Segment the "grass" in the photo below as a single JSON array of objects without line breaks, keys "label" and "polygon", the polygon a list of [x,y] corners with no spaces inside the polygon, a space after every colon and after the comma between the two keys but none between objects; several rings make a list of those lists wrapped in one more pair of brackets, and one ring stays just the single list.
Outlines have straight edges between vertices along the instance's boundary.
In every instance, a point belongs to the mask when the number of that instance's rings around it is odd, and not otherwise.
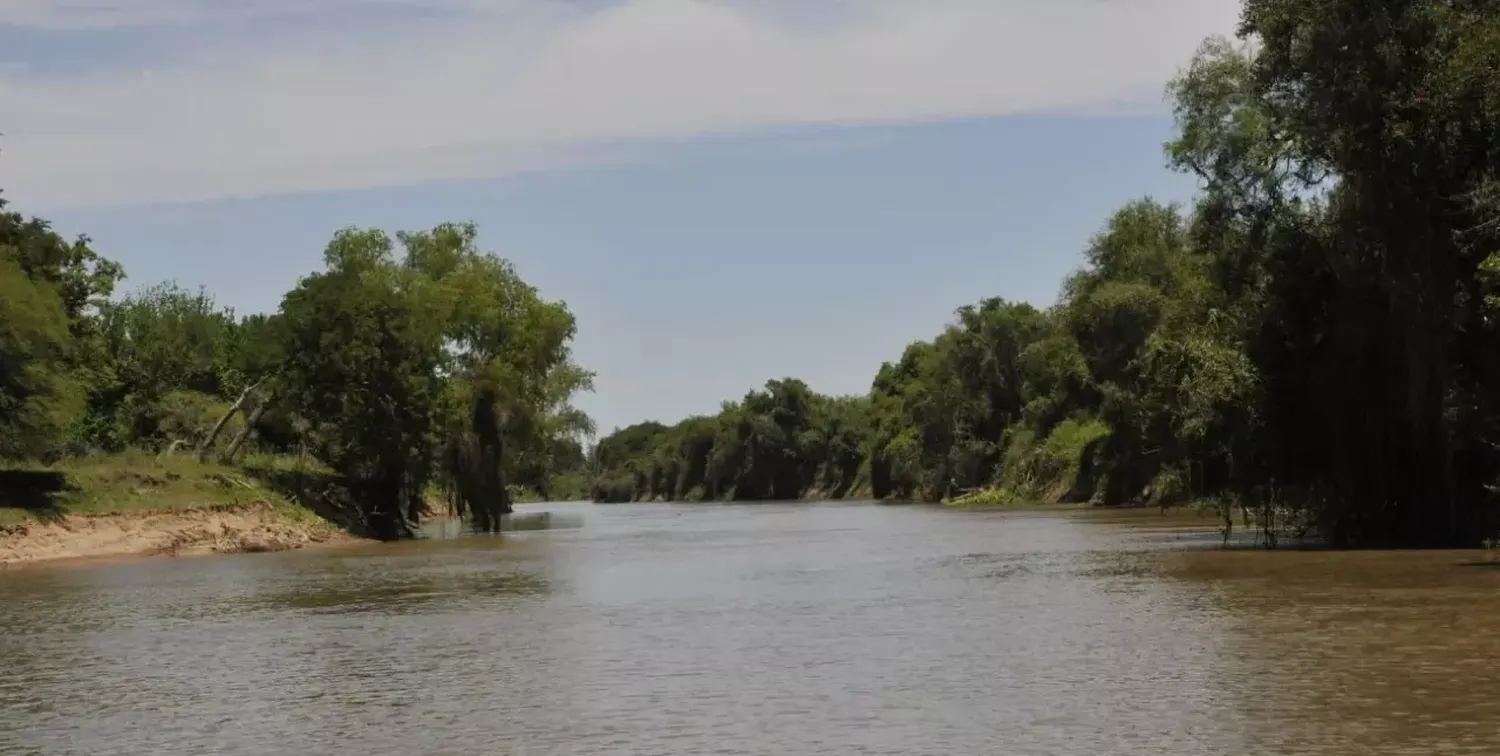
[{"label": "grass", "polygon": [[331,518],[291,495],[284,478],[296,477],[295,461],[249,458],[244,465],[230,466],[197,462],[189,452],[160,457],[143,452],[131,451],[119,454],[67,461],[51,466],[0,466],[0,527],[22,526],[31,522],[57,521],[66,516],[117,514],[224,508],[259,503],[269,504],[294,521],[308,523]]},{"label": "grass", "polygon": [[980,510],[1008,509],[1013,510],[1054,510],[1070,508],[1077,508],[1076,504],[1058,503],[1033,495],[1029,495],[1008,487],[988,487],[974,490],[944,502],[945,506],[959,509]]}]

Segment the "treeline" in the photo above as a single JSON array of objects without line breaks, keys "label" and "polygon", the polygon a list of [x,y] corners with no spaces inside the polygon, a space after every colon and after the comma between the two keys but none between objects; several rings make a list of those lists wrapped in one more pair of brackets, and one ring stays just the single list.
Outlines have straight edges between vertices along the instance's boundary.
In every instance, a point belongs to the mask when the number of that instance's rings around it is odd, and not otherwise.
[{"label": "treeline", "polygon": [[602,438],[593,448],[590,461],[595,474],[591,495],[598,502],[618,502],[645,499],[731,499],[750,500],[793,499],[814,494],[834,499],[865,488],[865,448],[869,415],[864,398],[827,397],[813,392],[800,380],[769,381],[764,390],[751,392],[739,403],[726,403],[718,416],[689,418],[672,427],[653,422],[634,425]]},{"label": "treeline", "polygon": [[1500,35],[1500,5],[1483,2],[1331,0],[1248,0],[1243,11],[1240,43],[1211,38],[1170,87],[1178,127],[1166,150],[1170,164],[1201,179],[1201,192],[1189,208],[1138,200],[1119,210],[1085,250],[1086,265],[1066,281],[1058,303],[1045,311],[992,299],[961,309],[956,324],[879,368],[868,397],[824,398],[795,380],[774,381],[714,416],[627,428],[602,440],[594,451],[595,499],[702,498],[758,499],[850,495],[936,500],[980,487],[1023,498],[1088,500],[1104,505],[1203,500],[1256,513],[1267,531],[1309,531],[1341,546],[1471,546],[1495,534],[1500,462]]},{"label": "treeline", "polygon": [[207,294],[166,283],[114,298],[125,271],[93,250],[89,238],[66,241],[41,220],[10,211],[0,198],[0,458],[13,464],[50,463],[135,449],[228,462],[248,452],[306,455],[333,473],[371,531],[386,538],[405,535],[432,495],[441,495],[481,528],[494,528],[510,507],[510,490],[527,489],[541,496],[584,494],[584,437],[593,431],[589,419],[569,403],[576,392],[591,389],[592,375],[575,364],[569,352],[575,320],[563,303],[546,301],[504,260],[477,250],[473,225],[444,225],[418,234],[349,229],[337,233],[324,252],[324,269],[300,280],[273,313],[240,317]]}]

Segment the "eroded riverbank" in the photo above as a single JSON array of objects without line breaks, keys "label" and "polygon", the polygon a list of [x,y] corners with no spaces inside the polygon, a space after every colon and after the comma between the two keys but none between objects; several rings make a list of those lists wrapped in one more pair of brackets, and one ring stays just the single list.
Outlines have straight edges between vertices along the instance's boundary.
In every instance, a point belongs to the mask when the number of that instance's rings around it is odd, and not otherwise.
[{"label": "eroded riverbank", "polygon": [[249,502],[202,508],[62,516],[9,525],[0,534],[0,567],[78,559],[110,557],[283,551],[318,544],[353,542],[360,540],[315,517],[294,517],[284,507],[262,502]]},{"label": "eroded riverbank", "polygon": [[355,541],[346,526],[351,514],[331,474],[274,458],[258,459],[254,465],[231,466],[197,461],[190,455],[156,456],[127,453],[71,461],[57,468],[0,469],[0,567],[78,559],[154,555],[282,551],[316,544]]}]

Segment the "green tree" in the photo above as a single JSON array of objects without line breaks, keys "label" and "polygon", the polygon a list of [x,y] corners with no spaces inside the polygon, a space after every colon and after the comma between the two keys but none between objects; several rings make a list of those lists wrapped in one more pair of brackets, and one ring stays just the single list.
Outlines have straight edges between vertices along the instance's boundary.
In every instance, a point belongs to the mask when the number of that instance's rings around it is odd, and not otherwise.
[{"label": "green tree", "polygon": [[439,397],[443,387],[438,371],[442,358],[442,324],[422,312],[409,279],[393,262],[391,241],[383,232],[346,230],[337,234],[324,255],[328,270],[308,277],[282,301],[280,318],[285,340],[283,369],[288,401],[309,424],[307,440],[313,453],[348,481],[362,507],[367,527],[387,539],[407,535],[407,522],[419,518],[436,453]]},{"label": "green tree", "polygon": [[75,426],[85,418],[83,396],[103,367],[97,353],[95,313],[123,274],[118,265],[95,254],[85,236],[68,243],[46,221],[9,210],[4,198],[0,196],[0,457],[56,456],[69,450]]},{"label": "green tree", "polygon": [[69,428],[83,408],[81,387],[68,378],[69,352],[72,345],[65,308],[52,286],[32,281],[10,256],[10,250],[0,246],[0,458],[10,459],[54,456],[66,441]]},{"label": "green tree", "polygon": [[228,352],[238,327],[233,312],[219,307],[205,291],[190,292],[168,281],[99,307],[98,340],[107,369],[98,373],[91,392],[91,420],[85,441],[102,448],[116,450],[131,446],[158,447],[176,441],[198,441],[222,412],[218,406],[239,376],[231,375],[233,356]]},{"label": "green tree", "polygon": [[440,482],[455,507],[479,530],[495,530],[511,508],[508,486],[514,481],[545,483],[555,463],[550,454],[561,442],[592,430],[588,418],[570,405],[574,393],[591,387],[592,375],[572,362],[569,345],[576,326],[564,304],[544,301],[505,261],[477,250],[474,226],[443,225],[427,232],[397,234],[406,253],[398,258],[393,240],[381,231],[348,229],[337,234],[325,253],[326,271],[307,278],[286,297],[273,327],[282,334],[278,381],[293,412],[307,423],[312,452],[356,487],[372,529],[386,537],[400,537],[421,514],[428,485]]}]

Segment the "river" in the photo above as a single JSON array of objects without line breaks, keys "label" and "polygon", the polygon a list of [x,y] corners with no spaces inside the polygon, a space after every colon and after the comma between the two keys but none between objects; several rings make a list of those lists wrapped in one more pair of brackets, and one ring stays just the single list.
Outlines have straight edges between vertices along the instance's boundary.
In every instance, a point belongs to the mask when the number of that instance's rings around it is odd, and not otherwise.
[{"label": "river", "polygon": [[1262,552],[1206,549],[1169,532],[1071,516],[862,505],[566,505],[545,505],[565,527],[510,534],[227,557],[141,559],[0,572],[0,754],[267,754],[381,756],[500,754],[1010,755],[1500,754],[1500,569],[1465,565],[1475,554]]}]

